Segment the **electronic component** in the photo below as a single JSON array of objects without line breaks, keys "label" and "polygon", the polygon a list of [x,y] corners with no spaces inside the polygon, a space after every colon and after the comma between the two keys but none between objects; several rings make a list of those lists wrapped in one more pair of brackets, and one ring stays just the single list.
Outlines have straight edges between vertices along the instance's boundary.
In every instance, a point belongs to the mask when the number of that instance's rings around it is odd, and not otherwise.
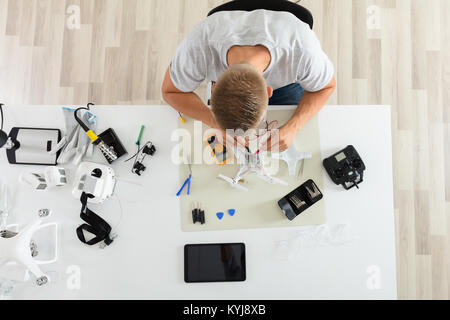
[{"label": "electronic component", "polygon": [[143,147],[141,147],[141,143],[145,127],[146,126],[142,125],[140,131],[137,142],[136,143],[137,147],[137,151],[135,155],[124,162],[127,162],[134,159],[134,161],[132,169],[132,173],[141,176],[142,172],[148,168],[144,165],[144,161],[147,156],[153,156],[156,152],[156,148],[151,141],[147,141]]},{"label": "electronic component", "polygon": [[98,136],[101,141],[97,144],[100,150],[108,162],[110,165],[116,160],[126,154],[128,153],[125,148],[115,132],[111,127]]},{"label": "electronic component", "polygon": [[343,150],[324,160],[323,164],[327,172],[334,183],[338,185],[342,185],[346,190],[356,187],[359,188],[359,184],[363,182],[363,174],[366,169],[366,166],[356,150],[351,144]]},{"label": "electronic component", "polygon": [[201,204],[199,203],[193,205],[192,215],[194,224],[199,223],[203,225],[205,224],[205,212]]},{"label": "electronic component", "polygon": [[313,180],[309,180],[300,186],[300,187],[293,191],[278,202],[279,206],[289,220],[293,220],[299,215],[319,201],[323,198],[323,195]]},{"label": "electronic component", "polygon": [[111,167],[104,165],[91,162],[82,162],[78,168],[75,175],[72,193],[74,197],[79,199],[84,192],[93,196],[88,199],[88,203],[100,204],[113,196],[116,183],[116,179],[114,171]]},{"label": "electronic component", "polygon": [[230,153],[225,146],[218,141],[217,135],[212,135],[207,139],[207,143],[208,145],[211,149],[213,155],[218,165],[223,165],[227,163],[231,160],[232,160],[232,157]]},{"label": "electronic component", "polygon": [[64,168],[56,167],[46,167],[43,173],[37,172],[25,172],[20,175],[19,180],[22,183],[30,187],[34,190],[41,191],[48,190],[55,187],[59,187],[63,186],[67,184],[67,180],[66,171]]},{"label": "electronic component", "polygon": [[147,168],[143,163],[146,157],[148,156],[152,156],[156,153],[156,149],[152,142],[148,142],[143,146],[135,157],[135,161],[132,170],[133,173],[139,176],[141,176],[142,172],[146,170]]},{"label": "electronic component", "polygon": [[[76,230],[77,236],[82,243],[89,245],[94,245],[100,243],[100,247],[104,248],[112,243],[115,237],[112,233],[112,228],[107,222],[94,212],[88,208],[88,203],[97,204],[101,204],[106,200],[111,198],[114,194],[116,183],[116,179],[115,174],[112,168],[105,165],[89,162],[82,162],[75,175],[74,183],[74,187],[72,191],[73,196],[80,199],[82,206],[80,216],[85,223],[79,226]],[[96,237],[89,239],[85,237],[85,233],[93,234]]]}]

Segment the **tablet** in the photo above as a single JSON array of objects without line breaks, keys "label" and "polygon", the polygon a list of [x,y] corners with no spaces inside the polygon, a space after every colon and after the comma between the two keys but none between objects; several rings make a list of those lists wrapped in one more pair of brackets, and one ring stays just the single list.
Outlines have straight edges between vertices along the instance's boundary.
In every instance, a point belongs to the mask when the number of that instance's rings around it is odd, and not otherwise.
[{"label": "tablet", "polygon": [[185,246],[184,253],[185,283],[211,282],[237,282],[246,280],[246,267],[245,244],[241,243],[231,243],[227,244],[190,244]]}]

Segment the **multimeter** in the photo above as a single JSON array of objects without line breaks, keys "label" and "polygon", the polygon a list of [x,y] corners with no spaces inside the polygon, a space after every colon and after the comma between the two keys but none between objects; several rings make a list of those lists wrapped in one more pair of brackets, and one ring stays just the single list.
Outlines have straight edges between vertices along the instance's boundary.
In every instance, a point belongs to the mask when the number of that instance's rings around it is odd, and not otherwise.
[{"label": "multimeter", "polygon": [[223,165],[229,162],[232,158],[231,154],[230,153],[224,145],[220,143],[217,137],[217,135],[212,135],[207,139],[207,143],[211,150],[213,155],[216,161],[219,165]]},{"label": "multimeter", "polygon": [[323,164],[327,172],[334,183],[338,185],[342,185],[346,190],[348,190],[354,187],[359,188],[359,184],[363,182],[363,174],[366,169],[366,166],[356,150],[351,144],[343,150],[324,160]]}]

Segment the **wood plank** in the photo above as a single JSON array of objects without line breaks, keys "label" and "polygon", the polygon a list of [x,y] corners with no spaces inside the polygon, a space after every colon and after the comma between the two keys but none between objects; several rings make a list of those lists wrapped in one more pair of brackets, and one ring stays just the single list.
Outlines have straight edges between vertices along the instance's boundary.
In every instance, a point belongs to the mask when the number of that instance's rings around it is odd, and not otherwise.
[{"label": "wood plank", "polygon": [[416,298],[418,299],[427,300],[432,299],[432,270],[431,255],[418,255],[416,258],[416,264],[417,268],[416,279],[417,283]]},{"label": "wood plank", "polygon": [[367,19],[367,0],[353,0],[353,60],[352,58],[353,66],[353,79],[367,79],[368,77],[367,63],[368,59]]},{"label": "wood plank", "polygon": [[449,298],[448,291],[447,259],[450,249],[448,246],[447,238],[444,236],[433,236],[431,241],[432,245],[432,254],[431,252],[432,260],[432,295],[433,299],[446,300]]}]

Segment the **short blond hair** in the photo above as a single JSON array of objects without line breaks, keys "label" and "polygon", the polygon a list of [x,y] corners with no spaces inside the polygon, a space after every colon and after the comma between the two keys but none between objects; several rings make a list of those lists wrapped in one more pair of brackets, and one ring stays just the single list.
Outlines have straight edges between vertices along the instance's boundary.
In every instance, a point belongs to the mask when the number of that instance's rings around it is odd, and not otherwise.
[{"label": "short blond hair", "polygon": [[220,76],[212,93],[211,101],[212,111],[219,126],[224,130],[230,129],[246,131],[250,129],[255,129],[260,123],[267,110],[268,102],[268,94],[266,84],[264,79],[252,65],[248,63],[241,63],[233,65]]}]

